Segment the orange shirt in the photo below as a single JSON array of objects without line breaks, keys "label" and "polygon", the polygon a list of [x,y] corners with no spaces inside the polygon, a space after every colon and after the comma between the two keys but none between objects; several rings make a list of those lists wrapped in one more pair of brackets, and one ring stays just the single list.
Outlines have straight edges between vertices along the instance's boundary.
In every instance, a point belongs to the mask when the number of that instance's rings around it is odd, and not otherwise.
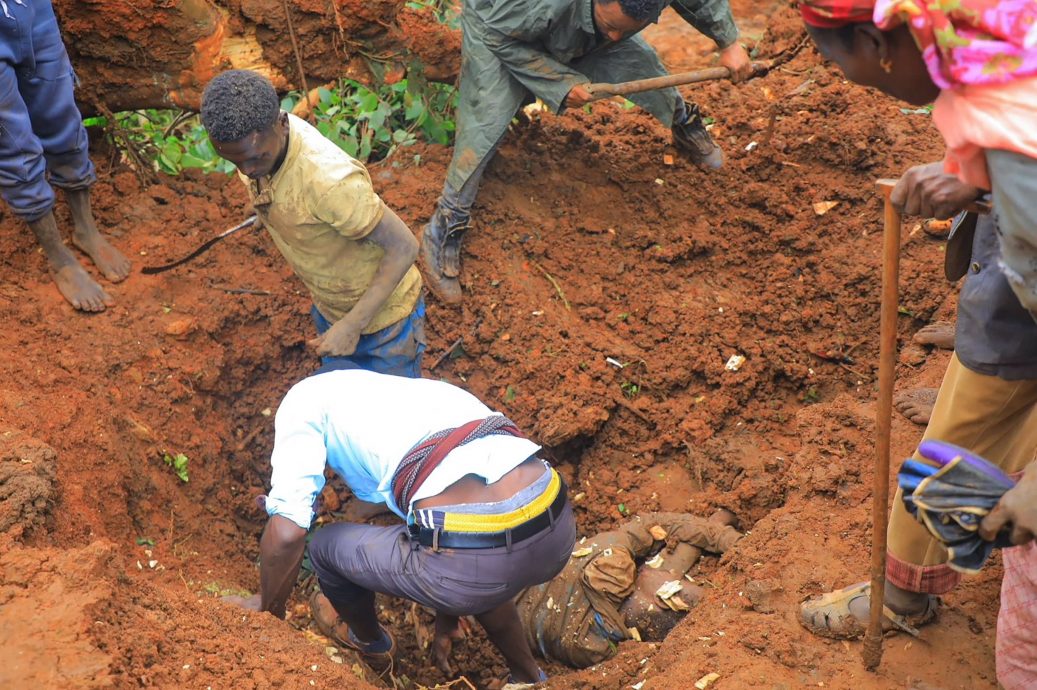
[{"label": "orange shirt", "polygon": [[1029,77],[1001,84],[965,85],[942,90],[936,101],[932,116],[946,143],[945,171],[956,175],[965,183],[987,190],[992,189],[983,150],[994,149],[1010,151],[1037,159],[1037,77]]}]

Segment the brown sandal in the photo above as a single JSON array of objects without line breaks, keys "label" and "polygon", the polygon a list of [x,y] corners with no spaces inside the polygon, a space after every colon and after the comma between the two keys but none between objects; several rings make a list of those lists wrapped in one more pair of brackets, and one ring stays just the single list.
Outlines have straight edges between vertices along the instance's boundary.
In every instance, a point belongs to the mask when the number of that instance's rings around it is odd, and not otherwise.
[{"label": "brown sandal", "polygon": [[[338,646],[357,653],[360,658],[380,677],[393,674],[397,647],[395,639],[388,630],[383,629],[384,633],[388,636],[391,644],[389,650],[385,652],[368,652],[350,639],[348,626],[335,612],[330,602],[318,589],[310,597],[309,604],[313,620],[320,632]],[[334,615],[334,619],[327,615],[329,611]]]},{"label": "brown sandal", "polygon": [[[859,583],[836,591],[816,596],[803,602],[800,609],[800,621],[803,626],[816,635],[837,639],[856,639],[865,635],[866,623],[861,621],[850,612],[851,602],[862,597],[870,597],[871,587],[870,583]],[[889,607],[884,607],[883,632],[902,631],[917,637],[919,633],[917,628],[935,620],[941,602],[938,597],[929,594],[924,611],[915,614],[903,615],[894,613]]]}]

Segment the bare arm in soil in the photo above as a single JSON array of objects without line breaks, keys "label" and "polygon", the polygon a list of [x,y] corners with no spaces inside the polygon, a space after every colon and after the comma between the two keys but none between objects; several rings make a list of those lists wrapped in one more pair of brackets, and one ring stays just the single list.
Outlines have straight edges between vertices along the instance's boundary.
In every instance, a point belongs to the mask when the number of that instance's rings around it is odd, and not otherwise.
[{"label": "bare arm in soil", "polygon": [[311,345],[316,347],[319,355],[346,356],[354,352],[361,333],[379,311],[417,258],[418,244],[414,235],[403,221],[390,209],[386,208],[381,220],[366,238],[384,250],[384,255],[370,286],[346,315],[338,321],[322,336],[309,341]]},{"label": "bare arm in soil", "polygon": [[286,603],[294,586],[302,560],[305,547],[306,532],[289,519],[277,515],[270,517],[260,543],[261,565],[260,569],[261,593],[261,611],[268,611],[279,618],[284,618]]}]

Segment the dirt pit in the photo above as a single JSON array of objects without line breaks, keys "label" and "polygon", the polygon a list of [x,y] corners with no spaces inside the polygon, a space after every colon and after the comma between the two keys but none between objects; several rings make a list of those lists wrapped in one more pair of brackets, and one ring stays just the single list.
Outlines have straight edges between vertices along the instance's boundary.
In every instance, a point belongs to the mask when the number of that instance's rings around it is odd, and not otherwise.
[{"label": "dirt pit", "polygon": [[[993,642],[999,568],[991,567],[947,597],[943,619],[916,638],[891,637],[878,674],[862,671],[859,644],[815,639],[796,623],[797,603],[808,595],[863,579],[867,571],[878,319],[880,206],[872,182],[942,155],[928,117],[903,113],[897,103],[849,85],[807,48],[780,70],[738,89],[717,83],[687,91],[716,121],[713,131],[728,157],[723,173],[707,176],[672,154],[667,133],[646,116],[611,104],[516,124],[486,179],[465,251],[465,306],[458,312],[430,302],[428,368],[458,340],[462,343],[425,375],[455,381],[504,412],[542,442],[574,491],[581,535],[617,525],[623,511],[732,509],[749,535],[722,559],[704,559],[692,575],[708,584],[705,598],[661,645],[622,643],[614,660],[581,672],[550,665],[551,688],[686,688],[708,672],[721,675],[714,688],[994,688]],[[317,364],[304,343],[311,333],[306,293],[265,235],[232,239],[180,270],[108,287],[118,305],[95,317],[77,314],[58,296],[31,233],[5,210],[0,221],[0,439],[19,438],[40,471],[0,464],[0,517],[22,515],[0,540],[0,687],[364,688],[364,669],[311,632],[303,603],[311,581],[297,588],[288,623],[221,605],[219,594],[256,590],[258,538],[264,520],[254,501],[268,482],[273,412],[287,388]],[[245,196],[235,179],[189,175],[145,188],[97,142],[96,215],[137,266],[164,262],[245,217]],[[903,245],[901,342],[931,317],[952,315],[954,290],[940,279],[941,247],[908,224]],[[417,231],[440,190],[449,150],[419,146],[371,169],[380,194]],[[395,600],[382,600],[382,615],[404,648],[400,682],[409,688],[453,681],[433,668],[426,647],[430,615]],[[767,12],[736,1],[736,13],[765,56],[799,43],[798,21],[784,6]],[[478,688],[498,688],[505,666],[481,636],[456,648],[457,671]],[[703,64],[709,45],[686,37],[671,16],[648,34],[675,70]],[[947,354],[916,352],[904,356],[898,385],[938,382]],[[325,490],[322,519],[346,519],[359,507],[343,488]],[[894,451],[906,458],[921,430],[897,418]],[[183,483],[163,460],[164,453],[188,455],[189,481]],[[852,348],[855,364],[842,368],[814,354]],[[736,372],[724,368],[732,354],[746,357]],[[34,489],[7,492],[9,476]],[[839,202],[822,216],[815,202]]]}]

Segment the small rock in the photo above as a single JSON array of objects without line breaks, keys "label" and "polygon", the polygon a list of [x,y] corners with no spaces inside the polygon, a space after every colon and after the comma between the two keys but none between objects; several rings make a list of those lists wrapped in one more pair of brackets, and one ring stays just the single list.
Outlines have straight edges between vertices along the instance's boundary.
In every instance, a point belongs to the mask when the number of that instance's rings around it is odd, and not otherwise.
[{"label": "small rock", "polygon": [[179,319],[170,322],[165,329],[165,334],[179,338],[187,336],[197,328],[196,320],[190,317]]}]

